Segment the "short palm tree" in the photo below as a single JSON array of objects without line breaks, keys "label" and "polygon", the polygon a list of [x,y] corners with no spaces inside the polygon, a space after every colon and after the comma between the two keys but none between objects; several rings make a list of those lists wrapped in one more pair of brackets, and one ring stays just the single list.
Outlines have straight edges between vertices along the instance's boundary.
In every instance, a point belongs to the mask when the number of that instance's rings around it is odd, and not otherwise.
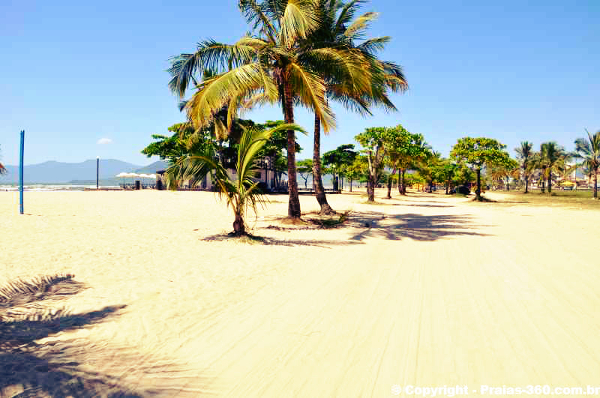
[{"label": "short palm tree", "polygon": [[238,153],[236,165],[236,179],[230,176],[223,164],[218,161],[214,146],[208,146],[203,153],[195,155],[186,155],[177,160],[173,165],[168,168],[166,173],[167,187],[175,190],[183,181],[189,181],[191,187],[197,184],[209,173],[218,189],[219,196],[224,195],[234,214],[233,228],[235,236],[241,236],[246,234],[245,216],[249,207],[256,215],[257,205],[266,203],[263,195],[258,187],[259,182],[254,181],[253,177],[258,170],[257,164],[258,154],[274,132],[284,130],[303,131],[299,126],[292,124],[283,124],[269,130],[259,130],[252,126],[243,132],[238,145]]},{"label": "short palm tree", "polygon": [[527,141],[523,141],[515,150],[517,154],[517,157],[520,163],[521,175],[525,182],[525,194],[529,193],[528,189],[529,187],[529,181],[531,176],[533,172],[532,166],[534,153],[532,149],[533,147],[533,143]]},{"label": "short palm tree", "polygon": [[600,167],[600,131],[597,131],[593,136],[586,130],[589,139],[579,138],[575,141],[575,152],[574,157],[583,160],[582,165],[589,170],[593,177],[594,183],[594,192],[593,196],[596,200],[598,198],[597,177]]}]

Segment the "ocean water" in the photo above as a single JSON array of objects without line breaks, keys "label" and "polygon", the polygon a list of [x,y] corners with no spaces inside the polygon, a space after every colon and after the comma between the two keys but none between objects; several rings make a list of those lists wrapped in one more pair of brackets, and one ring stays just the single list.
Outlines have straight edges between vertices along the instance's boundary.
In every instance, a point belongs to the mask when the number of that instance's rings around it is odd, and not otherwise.
[{"label": "ocean water", "polygon": [[[29,184],[24,186],[24,191],[54,192],[84,191],[86,189],[95,189],[97,185],[82,185],[60,184]],[[16,185],[0,185],[0,192],[5,192],[18,191],[20,186]],[[101,188],[120,188],[117,186],[101,186]]]}]

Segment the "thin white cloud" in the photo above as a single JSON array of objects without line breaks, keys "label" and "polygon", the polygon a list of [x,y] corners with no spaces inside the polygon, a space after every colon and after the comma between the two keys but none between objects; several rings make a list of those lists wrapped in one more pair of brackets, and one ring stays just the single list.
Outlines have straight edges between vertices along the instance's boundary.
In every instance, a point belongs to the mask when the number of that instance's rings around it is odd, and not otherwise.
[{"label": "thin white cloud", "polygon": [[97,141],[98,146],[99,145],[104,145],[111,144],[113,142],[112,139],[108,138],[102,138]]}]

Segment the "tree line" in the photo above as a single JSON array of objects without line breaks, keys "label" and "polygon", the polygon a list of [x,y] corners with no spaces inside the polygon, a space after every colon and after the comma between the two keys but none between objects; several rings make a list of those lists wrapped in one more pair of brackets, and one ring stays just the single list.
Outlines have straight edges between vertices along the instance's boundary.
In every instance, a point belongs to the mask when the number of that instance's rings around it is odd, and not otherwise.
[{"label": "tree line", "polygon": [[[483,168],[508,167],[509,163],[503,145],[492,139],[472,138],[457,142],[450,159],[443,159],[426,144],[422,136],[408,132],[400,126],[389,128],[370,128],[355,137],[364,151],[350,159],[352,148],[348,146],[321,156],[321,131],[328,132],[335,128],[335,115],[330,105],[334,100],[348,110],[368,117],[375,107],[396,111],[389,95],[406,91],[409,87],[402,69],[396,62],[380,59],[379,55],[391,38],[387,36],[368,38],[368,28],[378,15],[373,12],[359,13],[364,0],[238,0],[238,6],[250,30],[232,45],[211,39],[199,42],[195,52],[179,54],[171,59],[169,89],[181,99],[180,108],[187,116],[187,123],[172,127],[172,136],[153,136],[157,140],[143,151],[148,155],[164,153],[171,164],[166,173],[168,186],[175,189],[184,179],[196,183],[207,174],[211,176],[234,210],[236,221],[233,226],[236,234],[244,234],[243,208],[256,205],[262,199],[257,183],[251,178],[261,157],[267,155],[273,158],[278,172],[287,174],[288,200],[288,217],[295,219],[302,217],[298,191],[296,154],[300,149],[296,141],[296,133],[305,131],[295,124],[295,109],[299,106],[310,110],[314,115],[312,163],[300,163],[301,173],[311,167],[315,195],[323,214],[335,214],[326,197],[322,180],[323,164],[337,177],[344,175],[352,180],[365,175],[369,201],[373,201],[375,187],[386,174],[390,197],[392,181],[397,177],[400,194],[406,194],[407,179],[414,180],[406,172],[417,163],[420,167],[418,175],[430,185],[442,178],[446,181],[467,180],[470,172],[475,172],[478,182],[477,197],[480,198],[481,186],[480,175]],[[280,106],[283,121],[260,125],[240,118],[244,112],[266,104]],[[222,171],[232,166],[239,177],[236,181]],[[392,172],[384,171],[387,164]]]},{"label": "tree line", "polygon": [[[597,176],[600,166],[600,130],[593,135],[586,131],[588,137],[575,139],[575,151],[568,152],[554,141],[541,143],[539,151],[534,151],[532,142],[524,141],[515,149],[516,159],[511,158],[504,144],[495,139],[483,137],[463,137],[451,149],[449,158],[443,158],[439,152],[434,151],[421,134],[412,134],[401,125],[393,127],[369,128],[354,138],[363,148],[361,153],[350,158],[337,155],[338,159],[336,166],[337,173],[350,179],[367,182],[368,201],[374,201],[375,187],[387,184],[387,198],[391,198],[392,183],[396,180],[399,193],[405,196],[407,185],[420,184],[428,187],[430,192],[435,184],[445,185],[446,195],[457,187],[475,184],[476,200],[482,200],[482,185],[501,185],[509,189],[511,180],[517,186],[522,185],[527,194],[531,182],[537,182],[542,193],[551,193],[553,184],[560,178],[566,182],[576,170],[580,170],[593,181],[593,197],[597,198]],[[346,143],[330,153],[335,153],[355,146]],[[408,184],[406,174],[409,169],[411,172]]]}]

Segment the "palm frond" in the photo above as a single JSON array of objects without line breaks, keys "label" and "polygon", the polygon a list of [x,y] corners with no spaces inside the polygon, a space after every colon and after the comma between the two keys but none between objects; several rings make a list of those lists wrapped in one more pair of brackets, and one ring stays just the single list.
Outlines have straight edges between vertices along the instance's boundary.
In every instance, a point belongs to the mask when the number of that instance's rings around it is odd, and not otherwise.
[{"label": "palm frond", "polygon": [[352,0],[344,5],[341,9],[334,30],[337,34],[342,34],[346,31],[346,27],[350,25],[354,17],[360,6],[366,2],[365,0]]},{"label": "palm frond", "polygon": [[364,32],[369,26],[371,22],[378,18],[379,14],[374,12],[367,12],[358,18],[345,30],[344,35],[347,38],[351,40],[359,40],[363,38],[365,33]]},{"label": "palm frond", "polygon": [[201,59],[198,53],[192,54],[181,54],[170,59],[171,67],[167,70],[172,77],[168,85],[171,91],[176,94],[181,98],[184,96],[192,77],[201,67]]},{"label": "palm frond", "polygon": [[214,115],[226,105],[231,102],[234,97],[244,96],[249,92],[253,92],[266,86],[265,92],[273,97],[277,92],[276,86],[272,79],[267,75],[263,73],[259,63],[251,63],[233,69],[208,80],[204,81],[201,87],[186,104],[186,108],[189,119],[193,121],[195,127],[200,128],[207,126],[214,120]]},{"label": "palm frond", "polygon": [[357,46],[358,49],[366,53],[373,54],[384,49],[386,44],[391,41],[391,37],[387,36],[380,37],[366,40],[364,42]]},{"label": "palm frond", "polygon": [[313,31],[318,28],[319,24],[318,14],[313,0],[288,0],[283,15],[279,20],[279,26],[280,42],[287,48],[291,48],[298,38],[304,39]]},{"label": "palm frond", "polygon": [[335,116],[325,101],[325,85],[319,76],[309,71],[296,63],[292,63],[289,67],[290,75],[290,80],[293,86],[297,88],[296,94],[300,99],[302,103],[311,108],[320,119],[325,131],[335,128]]},{"label": "palm frond", "polygon": [[220,43],[210,39],[198,43],[196,52],[192,54],[183,54],[170,58],[171,66],[168,70],[172,77],[168,87],[182,99],[191,82],[197,85],[194,75],[201,75],[206,71],[210,71],[210,73],[221,73],[226,70],[232,68],[251,62],[256,58],[256,53],[260,40],[243,37],[236,44],[232,45]]},{"label": "palm frond", "polygon": [[263,4],[259,4],[254,0],[239,0],[238,5],[247,22],[253,24],[253,30],[259,30],[267,36],[271,42],[275,42],[276,30],[272,23],[268,14],[269,12],[268,8]]}]

